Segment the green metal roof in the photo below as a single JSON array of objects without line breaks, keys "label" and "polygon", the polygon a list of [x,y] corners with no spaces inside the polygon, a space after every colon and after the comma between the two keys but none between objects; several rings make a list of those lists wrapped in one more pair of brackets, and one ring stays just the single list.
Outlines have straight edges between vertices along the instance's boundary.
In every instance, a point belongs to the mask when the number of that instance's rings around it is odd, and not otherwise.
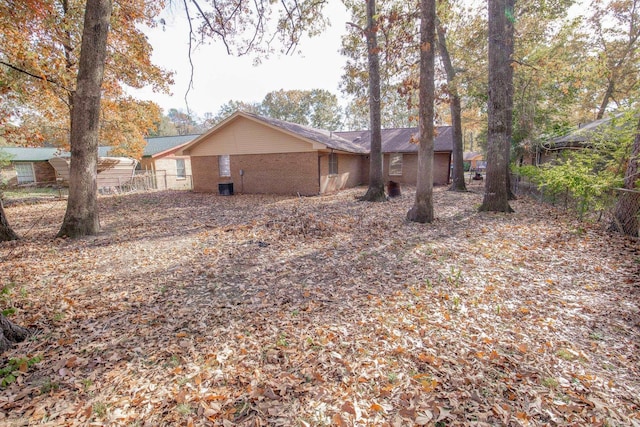
[{"label": "green metal roof", "polygon": [[[24,162],[47,161],[54,157],[69,157],[70,153],[59,148],[51,147],[0,147],[0,155],[5,153],[11,162]],[[98,157],[108,157],[110,150],[114,147],[108,146],[102,146],[98,147]]]},{"label": "green metal roof", "polygon": [[193,134],[191,135],[182,135],[158,137],[149,137],[144,139],[148,142],[143,151],[143,157],[148,157],[174,148],[191,141],[201,135],[197,134]]},{"label": "green metal roof", "polygon": [[62,153],[62,150],[52,147],[39,147],[35,148],[31,147],[0,147],[0,153],[4,153],[8,156],[10,161],[17,162],[23,162],[46,161],[58,154]]}]

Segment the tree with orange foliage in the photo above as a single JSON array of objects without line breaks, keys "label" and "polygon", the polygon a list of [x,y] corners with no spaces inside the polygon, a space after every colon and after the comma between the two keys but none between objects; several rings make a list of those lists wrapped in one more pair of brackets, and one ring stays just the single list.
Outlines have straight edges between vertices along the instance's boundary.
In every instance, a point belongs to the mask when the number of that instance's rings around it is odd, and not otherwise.
[{"label": "tree with orange foliage", "polygon": [[[18,145],[38,145],[44,141],[69,149],[69,137],[78,70],[85,1],[77,0],[43,1],[35,0],[20,2],[0,0],[0,81],[5,82],[5,90],[0,92],[3,103],[11,97],[11,121],[3,126],[5,139]],[[100,117],[100,144],[119,147],[120,153],[139,158],[144,147],[144,139],[161,115],[160,108],[154,103],[135,100],[125,93],[125,86],[139,88],[150,85],[157,91],[167,91],[172,75],[151,63],[152,48],[140,29],[141,25],[155,25],[154,18],[162,9],[159,2],[117,1],[113,4],[107,50]]]}]

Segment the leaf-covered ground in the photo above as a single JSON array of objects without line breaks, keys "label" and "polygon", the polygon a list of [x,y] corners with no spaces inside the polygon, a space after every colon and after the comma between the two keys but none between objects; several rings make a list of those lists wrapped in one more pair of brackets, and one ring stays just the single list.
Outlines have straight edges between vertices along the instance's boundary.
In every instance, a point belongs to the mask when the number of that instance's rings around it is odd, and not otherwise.
[{"label": "leaf-covered ground", "polygon": [[7,207],[8,218],[24,240],[0,244],[2,308],[14,309],[10,319],[37,331],[31,339],[0,356],[0,372],[8,385],[0,389],[0,425],[204,425],[227,426],[600,425],[617,426],[640,425],[640,251],[637,242],[604,233],[599,227],[573,221],[565,212],[524,199],[513,202],[514,214],[477,213],[481,193],[456,194],[439,189],[435,192],[436,222],[424,226],[404,220],[415,194],[406,188],[402,197],[379,205],[355,201],[362,188],[327,197],[303,198],[240,195],[231,197],[183,192],[133,194],[100,198],[102,234],[81,240],[53,239],[64,215],[65,201]]}]

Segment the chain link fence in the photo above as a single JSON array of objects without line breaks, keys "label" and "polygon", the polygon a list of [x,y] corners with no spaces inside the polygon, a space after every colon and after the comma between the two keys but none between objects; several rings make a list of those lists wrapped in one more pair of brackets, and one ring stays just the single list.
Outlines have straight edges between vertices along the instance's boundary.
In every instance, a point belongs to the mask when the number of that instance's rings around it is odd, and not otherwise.
[{"label": "chain link fence", "polygon": [[635,237],[639,237],[640,207],[640,191],[618,188],[607,192],[598,197],[575,197],[568,189],[562,192],[551,192],[531,181],[528,177],[517,174],[511,174],[511,181],[512,190],[516,195],[531,197],[541,202],[560,207],[575,214],[581,220],[586,220],[600,223],[603,227],[613,231],[617,231]]},{"label": "chain link fence", "polygon": [[[113,186],[99,188],[98,191],[100,195],[117,194],[162,190],[192,190],[192,179],[190,175],[181,176],[168,174],[164,171],[153,172],[149,171],[136,171],[135,175],[121,184]],[[68,183],[61,181],[53,181],[47,182],[41,181],[28,184],[0,187],[0,196],[6,207],[16,203],[35,203],[55,199],[65,199],[68,195]]]}]

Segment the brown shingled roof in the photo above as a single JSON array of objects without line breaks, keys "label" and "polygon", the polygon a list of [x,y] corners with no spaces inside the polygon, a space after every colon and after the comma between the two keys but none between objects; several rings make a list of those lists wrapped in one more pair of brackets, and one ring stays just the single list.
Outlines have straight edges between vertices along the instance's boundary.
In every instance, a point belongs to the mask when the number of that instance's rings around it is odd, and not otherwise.
[{"label": "brown shingled roof", "polygon": [[294,123],[262,116],[255,114],[243,112],[244,115],[285,130],[310,140],[323,144],[332,149],[354,153],[366,153],[369,151],[360,144],[354,143],[350,140],[341,136],[339,132],[332,132],[301,125]]},{"label": "brown shingled roof", "polygon": [[[398,128],[394,129],[382,129],[382,152],[387,153],[400,152],[407,153],[419,151],[417,143],[411,143],[412,139],[416,141],[419,139],[418,128]],[[451,126],[440,126],[436,128],[436,136],[434,142],[434,152],[451,152],[453,148],[452,130]],[[364,148],[369,152],[371,143],[370,138],[370,131],[349,131],[345,132],[335,132],[335,134],[352,141],[356,144]]]},{"label": "brown shingled roof", "polygon": [[[237,111],[203,135],[195,138],[184,146],[183,152],[188,154],[193,145],[198,144],[210,133],[240,116],[264,123],[268,125],[305,139],[322,144],[330,149],[357,154],[368,154],[370,150],[370,131],[357,131],[333,132],[314,128],[294,123],[262,116],[255,114],[241,111]],[[382,152],[387,153],[414,153],[418,151],[417,143],[412,143],[413,140],[417,141],[418,135],[418,128],[399,128],[395,129],[382,129]],[[434,143],[434,152],[452,152],[453,146],[451,126],[436,127],[436,137]]]}]

